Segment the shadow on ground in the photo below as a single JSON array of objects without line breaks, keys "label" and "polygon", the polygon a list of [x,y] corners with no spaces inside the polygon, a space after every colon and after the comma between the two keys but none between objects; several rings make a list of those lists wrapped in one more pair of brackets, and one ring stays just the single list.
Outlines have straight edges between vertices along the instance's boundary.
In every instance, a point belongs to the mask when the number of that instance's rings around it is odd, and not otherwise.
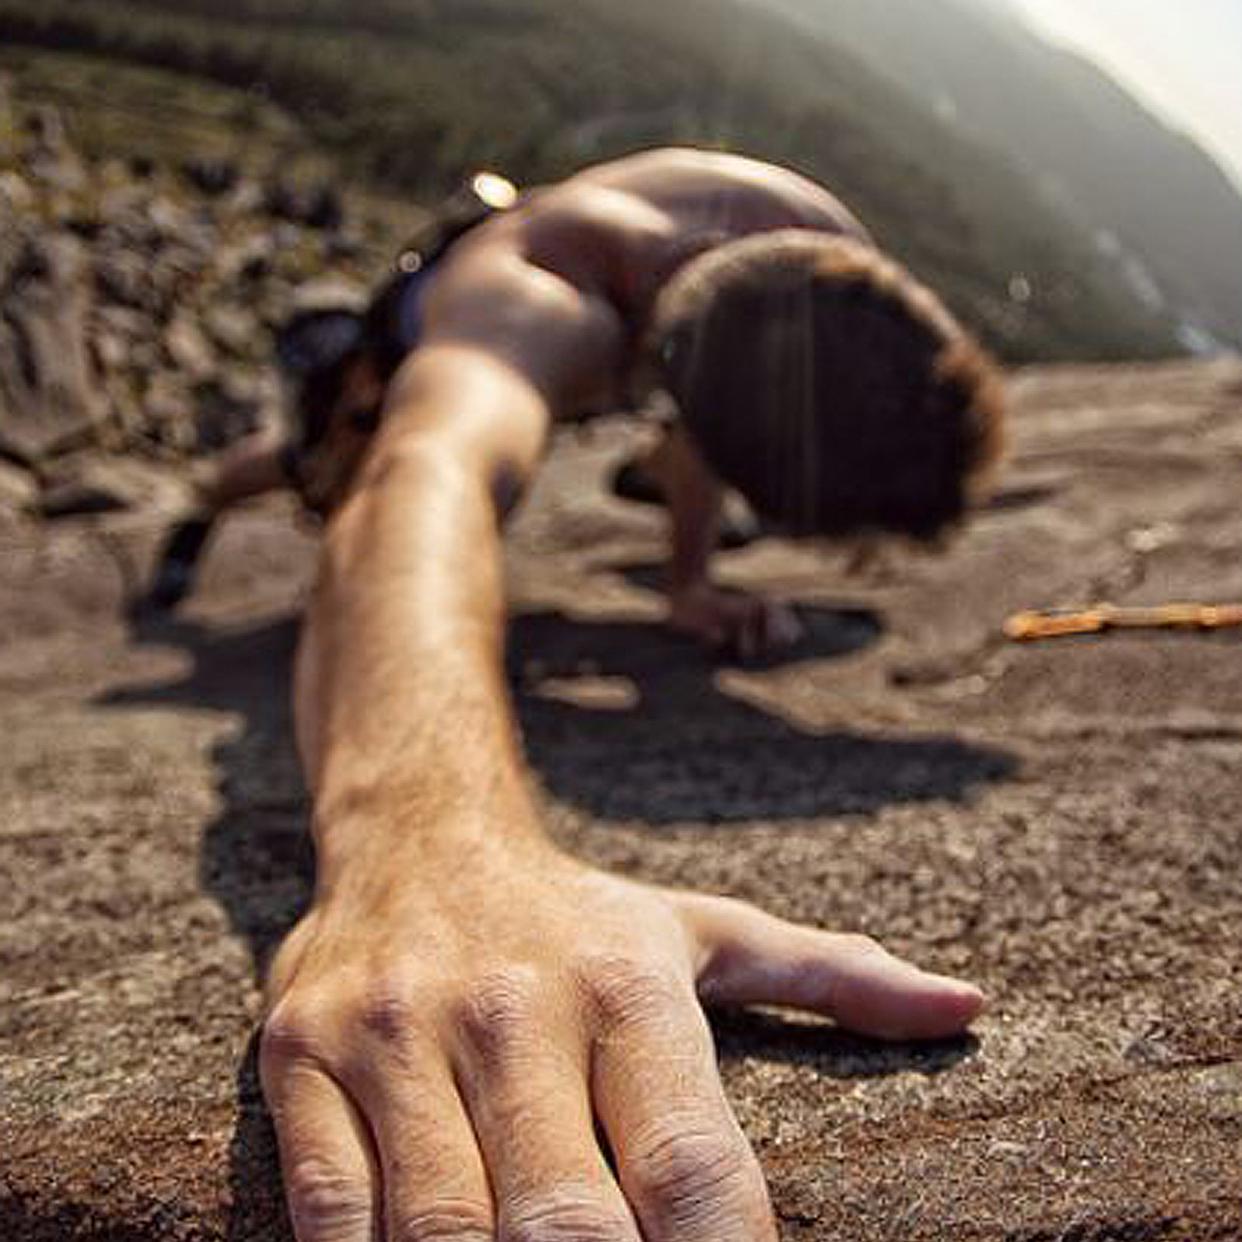
[{"label": "shadow on ground", "polygon": [[900,1073],[913,1072],[928,1076],[944,1073],[977,1053],[981,1042],[973,1035],[913,1043],[884,1043],[846,1033],[822,1020],[770,1011],[713,1012],[712,1025],[721,1058],[752,1059],[810,1067],[819,1076],[841,1081],[877,1078]]},{"label": "shadow on ground", "polygon": [[[552,794],[604,818],[717,825],[755,819],[776,820],[861,812],[895,802],[965,796],[975,785],[1005,777],[1014,765],[1004,754],[946,738],[892,739],[847,733],[813,734],[719,690],[710,664],[693,647],[648,624],[570,620],[555,613],[518,617],[512,625],[509,666],[528,754]],[[201,884],[224,908],[234,931],[246,940],[261,978],[277,945],[309,901],[314,863],[306,829],[307,803],[296,763],[288,685],[298,625],[293,617],[243,629],[214,628],[189,621],[146,618],[133,622],[136,641],[183,649],[193,663],[181,681],[117,689],[102,700],[107,706],[156,705],[212,709],[241,716],[241,729],[217,743],[213,756],[223,806],[204,836],[200,865]],[[724,1055],[808,1063],[823,1075],[844,1078],[945,1069],[972,1052],[972,1040],[927,1046],[879,1046],[815,1025],[759,1014],[715,1018]],[[287,1236],[271,1127],[262,1104],[253,1043],[237,1072],[237,1126],[231,1144],[232,1240]],[[864,610],[804,610],[809,637],[793,658],[821,660],[846,656],[874,642],[883,631],[879,618]],[[549,687],[568,682],[608,683],[611,678],[633,686],[624,706],[587,707],[550,696]]]},{"label": "shadow on ground", "polygon": [[[109,706],[152,705],[181,706],[241,714],[241,729],[216,743],[212,757],[222,804],[219,816],[206,827],[199,864],[201,886],[221,904],[233,930],[250,946],[257,980],[264,977],[273,952],[309,902],[313,883],[313,853],[307,828],[308,804],[297,765],[289,687],[299,623],[293,617],[243,629],[221,629],[168,617],[138,617],[132,622],[135,641],[181,648],[194,662],[185,678],[173,683],[126,688],[109,694],[103,701]],[[236,1122],[230,1145],[228,1242],[292,1239],[279,1179],[276,1141],[257,1077],[257,1037],[250,1042],[236,1075]]]},{"label": "shadow on ground", "polygon": [[[813,732],[724,690],[715,665],[692,644],[648,623],[573,620],[555,612],[516,617],[512,627],[509,660],[517,710],[530,760],[552,795],[606,821],[637,821],[654,826],[677,824],[716,825],[865,814],[891,804],[941,799],[960,800],[978,786],[1011,776],[1016,764],[1006,753],[944,737],[888,737],[848,731]],[[847,657],[875,642],[884,631],[878,615],[862,608],[803,608],[798,610],[808,636],[780,663],[818,662]]]}]

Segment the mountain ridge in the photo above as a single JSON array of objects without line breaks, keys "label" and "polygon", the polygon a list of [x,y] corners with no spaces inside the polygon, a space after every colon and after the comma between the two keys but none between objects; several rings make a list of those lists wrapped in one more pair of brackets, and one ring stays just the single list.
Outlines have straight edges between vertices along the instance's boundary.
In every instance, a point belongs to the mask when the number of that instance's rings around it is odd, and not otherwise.
[{"label": "mountain ridge", "polygon": [[622,10],[591,0],[568,9],[552,0],[367,0],[347,6],[343,0],[215,0],[185,0],[174,14],[146,0],[0,0],[0,39],[175,69],[267,95],[291,110],[356,173],[432,198],[471,168],[492,163],[526,182],[549,180],[587,162],[662,143],[725,146],[797,167],[842,193],[886,246],[937,289],[995,350],[1010,359],[1155,357],[1180,352],[1172,317],[1143,301],[1085,228],[1039,190],[1008,156],[967,139],[850,52],[823,38],[808,39],[786,20],[749,3],[684,0],[675,8],[639,0]]},{"label": "mountain ridge", "polygon": [[1014,6],[971,0],[891,0],[881,8],[861,0],[751,0],[806,25],[853,52],[906,91],[931,103],[961,128],[1025,167],[1091,230],[1107,251],[1116,240],[1129,271],[1141,268],[1182,323],[1182,337],[1188,345],[1208,346],[1211,338],[1242,347],[1242,194],[1212,156],[1190,135],[1172,125],[1087,56],[1044,38]]}]

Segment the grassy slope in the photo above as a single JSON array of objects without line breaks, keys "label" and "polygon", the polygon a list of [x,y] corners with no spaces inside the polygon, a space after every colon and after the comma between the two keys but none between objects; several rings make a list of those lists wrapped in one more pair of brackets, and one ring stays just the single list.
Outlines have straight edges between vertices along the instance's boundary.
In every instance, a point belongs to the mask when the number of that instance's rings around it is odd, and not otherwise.
[{"label": "grassy slope", "polygon": [[[65,116],[73,146],[92,160],[142,156],[171,168],[190,158],[229,160],[255,176],[313,183],[339,176],[340,160],[291,113],[261,94],[244,92],[196,76],[79,53],[47,52],[20,46],[0,45],[0,73],[11,81],[17,105],[53,105]],[[424,212],[412,195],[387,193],[382,186],[358,180],[350,188],[351,215],[363,246],[361,269],[378,273],[390,260],[393,252],[424,219]]]},{"label": "grassy slope", "polygon": [[[472,166],[494,163],[526,181],[548,178],[584,162],[656,142],[679,141],[728,146],[793,164],[828,182],[856,207],[885,243],[946,294],[953,305],[1009,357],[1098,357],[1164,353],[1173,348],[1168,326],[1150,319],[1096,260],[1087,239],[1003,160],[965,142],[849,57],[799,35],[766,15],[731,6],[731,0],[680,0],[676,6],[641,0],[620,7],[591,0],[353,0],[180,0],[174,17],[153,0],[0,0],[0,37],[49,46],[85,48],[115,58],[161,65],[271,94],[360,175],[430,196]],[[1019,272],[1032,281],[1037,299],[1026,309],[1008,302],[1008,281]]]},{"label": "grassy slope", "polygon": [[92,157],[139,154],[170,164],[192,157],[240,159],[245,165],[259,170],[290,159],[300,171],[326,168],[323,152],[291,115],[269,101],[203,80],[143,66],[127,66],[95,56],[70,53],[31,53],[28,48],[0,47],[0,69],[10,77],[20,102],[54,105],[69,117],[75,146]]}]

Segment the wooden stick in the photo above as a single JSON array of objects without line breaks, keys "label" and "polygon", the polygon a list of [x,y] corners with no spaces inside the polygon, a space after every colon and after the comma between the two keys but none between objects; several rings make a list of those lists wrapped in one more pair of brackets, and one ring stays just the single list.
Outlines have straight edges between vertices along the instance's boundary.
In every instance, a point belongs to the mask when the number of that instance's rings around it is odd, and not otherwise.
[{"label": "wooden stick", "polygon": [[1051,638],[1104,632],[1113,629],[1186,629],[1200,631],[1242,627],[1242,604],[1218,604],[1175,603],[1145,607],[1122,607],[1104,603],[1077,610],[1026,611],[1012,616],[1003,625],[1005,636],[1015,641],[1034,641]]}]

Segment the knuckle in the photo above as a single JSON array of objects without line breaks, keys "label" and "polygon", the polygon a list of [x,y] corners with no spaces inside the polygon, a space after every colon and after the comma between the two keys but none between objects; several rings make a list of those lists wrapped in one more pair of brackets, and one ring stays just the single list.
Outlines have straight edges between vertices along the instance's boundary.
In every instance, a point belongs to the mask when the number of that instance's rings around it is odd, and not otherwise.
[{"label": "knuckle", "polygon": [[307,943],[314,934],[317,923],[314,915],[310,914],[303,918],[289,933],[272,960],[263,991],[269,999],[281,996],[290,984]]},{"label": "knuckle", "polygon": [[508,1060],[530,1037],[533,1020],[538,1012],[538,980],[534,970],[523,967],[509,967],[482,977],[455,1006],[454,1025],[472,1052],[484,1063]]},{"label": "knuckle", "polygon": [[637,1145],[630,1162],[631,1173],[644,1194],[677,1220],[697,1218],[764,1194],[762,1179],[756,1160],[742,1137],[698,1122],[689,1124],[663,1125],[651,1132]]},{"label": "knuckle", "polygon": [[504,1207],[496,1242],[629,1242],[633,1235],[626,1222],[587,1191],[561,1191],[527,1196]]},{"label": "knuckle", "polygon": [[402,1049],[415,1042],[418,1034],[432,1025],[440,1000],[440,993],[436,980],[418,963],[404,960],[371,970],[354,993],[348,1007],[352,1023],[362,1036],[379,1045]]},{"label": "knuckle", "polygon": [[494,1235],[491,1209],[488,1204],[469,1200],[445,1199],[417,1209],[391,1226],[391,1242],[492,1242]]},{"label": "knuckle", "polygon": [[861,933],[841,933],[838,943],[846,951],[860,956],[881,953],[885,952],[879,942],[873,938]]},{"label": "knuckle", "polygon": [[759,907],[741,898],[723,895],[692,894],[686,906],[692,913],[713,927],[720,928],[734,927],[760,919],[767,920],[770,916]]},{"label": "knuckle", "polygon": [[371,1223],[373,1212],[370,1194],[366,1184],[320,1161],[304,1161],[287,1174],[286,1191],[291,1215],[298,1237],[314,1238],[340,1235],[351,1229],[361,1230]]},{"label": "knuckle", "polygon": [[287,1061],[316,1059],[320,1053],[323,1041],[319,1025],[310,1008],[304,1004],[281,1001],[273,1008],[263,1025],[260,1044],[262,1058],[266,1061]]},{"label": "knuckle", "polygon": [[692,993],[669,970],[631,958],[610,955],[590,959],[579,968],[579,976],[604,1028],[654,1024],[666,1021],[671,1012],[678,1012]]},{"label": "knuckle", "polygon": [[357,1011],[357,1022],[362,1031],[382,1044],[397,1045],[408,1042],[419,1021],[421,1008],[412,993],[403,987],[380,984],[370,986],[361,999]]}]

